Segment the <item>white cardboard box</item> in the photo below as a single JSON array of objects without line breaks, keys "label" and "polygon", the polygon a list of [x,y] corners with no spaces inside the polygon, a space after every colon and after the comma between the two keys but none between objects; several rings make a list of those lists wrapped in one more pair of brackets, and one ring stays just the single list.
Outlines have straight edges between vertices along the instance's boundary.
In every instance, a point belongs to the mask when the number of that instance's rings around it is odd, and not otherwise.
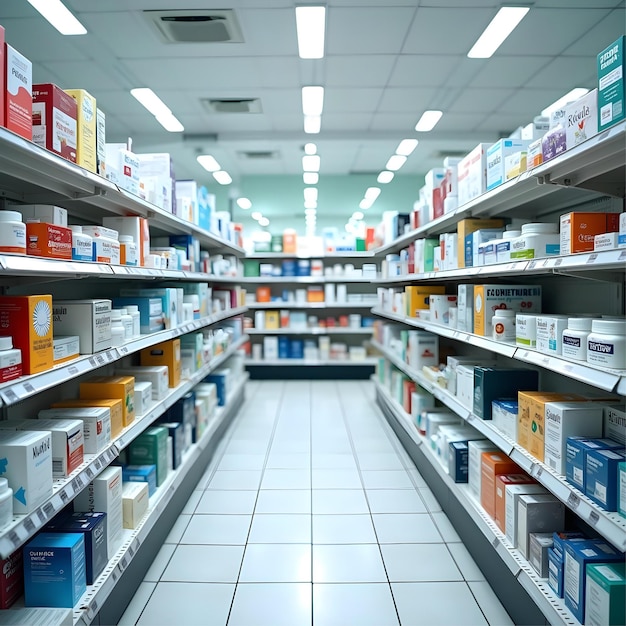
[{"label": "white cardboard box", "polygon": [[505,486],[505,531],[506,537],[513,547],[517,546],[517,504],[519,496],[527,494],[543,494],[548,493],[545,487],[537,483],[526,483],[524,484],[511,484]]},{"label": "white cardboard box", "polygon": [[129,482],[123,483],[122,496],[123,527],[129,529],[134,529],[138,524],[148,509],[149,503],[148,483],[144,482]]},{"label": "white cardboard box", "polygon": [[481,143],[459,162],[457,178],[458,184],[458,205],[461,206],[486,192],[486,173],[487,165],[486,163],[487,151],[491,144],[485,143]]},{"label": "white cardboard box", "polygon": [[566,149],[569,150],[596,135],[598,131],[597,90],[596,88],[574,102],[570,103],[565,106],[565,116],[562,122],[565,128],[566,134]]},{"label": "white cardboard box", "polygon": [[481,474],[482,459],[481,456],[483,452],[499,451],[499,448],[489,440],[477,440],[468,442],[468,481],[471,492],[479,504],[481,500],[481,485],[482,481]]},{"label": "white cardboard box", "polygon": [[87,299],[83,300],[53,300],[53,318],[54,332],[59,335],[78,335],[80,340],[80,349],[82,354],[92,354],[112,347],[111,332],[111,300],[105,299]]},{"label": "white cardboard box", "polygon": [[106,407],[70,407],[66,408],[58,408],[46,409],[39,412],[38,419],[62,419],[81,420],[83,424],[84,452],[88,454],[96,454],[105,448],[111,442],[111,426],[110,409]]},{"label": "white cardboard box", "polygon": [[150,409],[152,405],[152,383],[149,381],[140,381],[136,380],[134,388],[134,398],[136,415],[145,415]]},{"label": "white cardboard box", "polygon": [[520,139],[501,139],[488,148],[486,159],[486,189],[490,190],[500,185],[505,182],[506,178],[505,159],[510,155],[527,149],[529,141]]},{"label": "white cardboard box", "polygon": [[128,376],[133,376],[136,381],[147,381],[151,383],[152,387],[151,391],[153,400],[157,402],[163,400],[169,391],[169,368],[165,365],[160,366],[133,366],[117,368],[115,371],[117,375]]}]

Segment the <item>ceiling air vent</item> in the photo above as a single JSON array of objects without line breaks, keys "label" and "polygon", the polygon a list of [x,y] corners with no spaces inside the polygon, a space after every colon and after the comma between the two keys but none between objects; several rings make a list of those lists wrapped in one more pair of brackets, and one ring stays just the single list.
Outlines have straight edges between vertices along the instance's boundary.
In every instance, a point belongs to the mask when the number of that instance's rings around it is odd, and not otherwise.
[{"label": "ceiling air vent", "polygon": [[211,113],[262,113],[261,102],[259,98],[247,98],[243,99],[228,98],[224,99],[202,99],[201,102]]},{"label": "ceiling air vent", "polygon": [[230,9],[217,9],[215,10],[184,10],[144,11],[145,15],[156,27],[168,43],[243,43],[243,35],[234,11]]},{"label": "ceiling air vent", "polygon": [[438,159],[442,160],[448,157],[453,158],[462,158],[468,154],[468,150],[441,150],[439,151],[434,151],[430,156],[431,158]]},{"label": "ceiling air vent", "polygon": [[252,160],[266,160],[275,159],[279,157],[279,152],[277,151],[267,150],[263,151],[259,150],[257,151],[241,151],[237,153],[239,158],[243,159]]}]

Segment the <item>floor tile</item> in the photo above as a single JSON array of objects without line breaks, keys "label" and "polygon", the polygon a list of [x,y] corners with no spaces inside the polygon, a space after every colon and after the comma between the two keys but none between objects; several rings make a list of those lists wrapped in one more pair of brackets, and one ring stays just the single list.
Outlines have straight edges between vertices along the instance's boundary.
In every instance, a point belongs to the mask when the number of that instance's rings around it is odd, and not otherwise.
[{"label": "floor tile", "polygon": [[353,545],[313,545],[313,583],[382,582],[387,582],[387,577],[384,569],[379,547],[374,544],[357,544]]},{"label": "floor tile", "polygon": [[313,489],[361,489],[362,485],[359,473],[356,469],[312,469],[312,485]]},{"label": "floor tile", "polygon": [[230,515],[210,514],[204,515],[196,514],[192,518],[179,544],[218,545],[245,545],[250,527],[252,515]]},{"label": "floor tile", "polygon": [[171,626],[175,624],[183,624],[187,626],[225,626],[235,589],[235,584],[214,584],[198,583],[194,584],[173,582],[161,582],[156,587],[149,601],[138,622],[138,626]]},{"label": "floor tile", "polygon": [[399,489],[414,490],[415,486],[412,481],[407,471],[403,470],[361,470],[361,476],[364,486],[367,490],[380,489]]},{"label": "floor tile", "polygon": [[259,470],[263,468],[266,458],[264,454],[236,454],[230,453],[224,455],[217,466],[217,469],[221,471],[226,470]]},{"label": "floor tile", "polygon": [[441,506],[432,492],[429,488],[420,488],[419,490],[420,494],[426,505],[427,509],[431,512],[438,512],[442,511]]},{"label": "floor tile", "polygon": [[257,491],[249,490],[250,491],[238,490],[231,491],[225,490],[209,490],[204,492],[195,510],[195,514],[241,514],[248,515],[253,513],[257,498]]},{"label": "floor tile", "polygon": [[182,514],[193,514],[202,496],[202,492],[198,491],[194,491],[189,498],[182,511]]},{"label": "floor tile", "polygon": [[117,624],[117,626],[135,626],[141,615],[153,592],[156,587],[156,583],[148,582],[141,582],[134,595]]},{"label": "floor tile", "polygon": [[421,583],[392,583],[391,588],[402,626],[422,626],[426,624],[435,624],[443,626],[489,626],[466,584],[459,582],[423,582]]},{"label": "floor tile", "polygon": [[370,512],[364,491],[360,489],[319,489],[312,491],[312,510],[313,514],[368,514]]},{"label": "floor tile", "polygon": [[414,490],[396,490],[389,489],[385,490],[368,490],[366,494],[370,509],[372,513],[426,513],[427,510],[419,494]]},{"label": "floor tile", "polygon": [[366,543],[377,544],[377,540],[376,536],[370,515],[318,515],[314,514],[312,518],[313,528],[313,544],[357,544]]},{"label": "floor tile", "polygon": [[313,584],[313,625],[318,626],[399,626],[394,604],[389,585],[385,584]]},{"label": "floor tile", "polygon": [[390,582],[415,582],[426,581],[430,582],[443,581],[463,581],[463,577],[447,549],[445,544],[389,544],[381,546],[382,554],[388,577]]},{"label": "floor tile", "polygon": [[239,583],[236,589],[235,595],[228,622],[228,626],[312,626],[312,585],[308,583]]},{"label": "floor tile", "polygon": [[311,485],[311,474],[309,469],[265,469],[261,482],[261,489],[310,489]]},{"label": "floor tile", "polygon": [[165,540],[165,544],[173,543],[175,544],[179,542],[188,524],[191,519],[191,515],[181,514],[174,523],[168,535]]},{"label": "floor tile", "polygon": [[357,449],[357,457],[360,470],[401,470],[405,469],[401,461],[393,450],[390,452],[359,452]]},{"label": "floor tile", "polygon": [[378,540],[380,544],[389,543],[439,543],[444,542],[442,538],[430,516],[426,514],[374,514],[372,516]]},{"label": "floor tile", "polygon": [[216,489],[225,490],[253,490],[258,489],[261,477],[261,470],[227,470],[223,471],[217,470],[206,486],[208,490]]},{"label": "floor tile", "polygon": [[491,626],[513,626],[514,623],[497,597],[490,585],[485,581],[473,581],[468,583],[470,589],[479,605],[487,620]]},{"label": "floor tile", "polygon": [[176,545],[170,544],[164,544],[157,554],[152,564],[144,576],[144,582],[159,582],[159,581],[169,562],[176,548]]},{"label": "floor tile", "polygon": [[263,490],[259,492],[255,510],[255,514],[260,513],[307,514],[311,513],[311,490]]},{"label": "floor tile", "polygon": [[280,544],[295,543],[311,543],[311,515],[287,514],[255,514],[252,520],[252,524],[248,541],[250,543],[276,543]]},{"label": "floor tile", "polygon": [[272,441],[270,450],[270,454],[280,453],[278,454],[293,453],[310,454],[311,446],[310,441],[302,439],[303,440],[289,440]]},{"label": "floor tile", "polygon": [[240,575],[239,582],[311,582],[311,546],[299,544],[248,544],[246,548]]},{"label": "floor tile", "polygon": [[447,547],[466,581],[477,582],[485,581],[484,575],[463,543],[448,543]]},{"label": "floor tile", "polygon": [[421,488],[428,487],[424,479],[421,475],[417,469],[409,467],[407,471],[412,481],[416,487]]},{"label": "floor tile", "polygon": [[244,454],[262,455],[266,454],[268,441],[240,440],[231,440],[225,450],[225,454]]},{"label": "floor tile", "polygon": [[460,538],[447,515],[443,511],[435,512],[430,514],[444,540],[449,543],[457,542],[461,542]]},{"label": "floor tile", "polygon": [[320,452],[314,451],[311,458],[311,467],[314,469],[345,469],[356,470],[356,462],[353,453],[340,453]]},{"label": "floor tile", "polygon": [[310,468],[311,461],[311,457],[309,453],[286,453],[270,452],[267,460],[266,467],[268,469],[289,469]]},{"label": "floor tile", "polygon": [[243,556],[244,546],[201,545],[182,545],[177,547],[166,569],[161,578],[162,581],[179,582],[203,582],[236,583]]}]

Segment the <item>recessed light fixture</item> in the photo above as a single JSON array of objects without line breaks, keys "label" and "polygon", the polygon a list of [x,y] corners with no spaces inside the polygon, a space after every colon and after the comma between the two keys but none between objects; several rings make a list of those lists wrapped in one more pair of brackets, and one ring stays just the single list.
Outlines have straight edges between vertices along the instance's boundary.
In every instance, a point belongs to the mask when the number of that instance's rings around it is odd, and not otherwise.
[{"label": "recessed light fixture", "polygon": [[367,210],[368,209],[372,206],[373,202],[373,200],[368,200],[370,199],[363,198],[359,204],[359,208],[363,210]]},{"label": "recessed light fixture", "polygon": [[310,215],[315,216],[317,211],[313,208],[307,208],[306,210],[305,208],[304,214],[308,216]]},{"label": "recessed light fixture", "polygon": [[319,155],[307,155],[302,157],[303,172],[319,172],[321,160]]},{"label": "recessed light fixture", "polygon": [[305,203],[308,202],[310,203],[317,202],[318,198],[318,189],[315,187],[305,187],[304,190],[304,195]]},{"label": "recessed light fixture", "polygon": [[317,147],[315,143],[310,142],[306,144],[305,143],[304,150],[306,155],[315,155],[317,152]]},{"label": "recessed light fixture", "polygon": [[302,108],[304,116],[321,116],[323,110],[324,94],[324,87],[320,86],[304,86],[302,89]]},{"label": "recessed light fixture", "polygon": [[317,115],[318,116],[304,116],[304,132],[308,134],[318,134],[321,130],[321,116]]},{"label": "recessed light fixture", "polygon": [[269,226],[270,222],[270,220],[266,217],[262,217],[258,220],[258,224],[263,227],[265,227]]},{"label": "recessed light fixture", "polygon": [[318,183],[319,181],[319,174],[314,172],[304,172],[303,175],[303,180],[304,184],[309,185],[314,185]]},{"label": "recessed light fixture", "polygon": [[589,92],[589,90],[585,88],[575,88],[557,100],[547,107],[541,112],[543,116],[549,117],[551,113],[558,109],[562,108],[567,103],[575,101]]},{"label": "recessed light fixture", "polygon": [[304,204],[305,209],[317,209],[317,201],[305,201]]},{"label": "recessed light fixture", "polygon": [[406,156],[397,155],[393,155],[388,161],[386,165],[386,169],[392,171],[396,171],[400,169],[404,165],[407,160]]},{"label": "recessed light fixture", "polygon": [[130,91],[131,95],[150,112],[163,127],[170,132],[182,132],[184,128],[164,102],[149,88],[135,88]]},{"label": "recessed light fixture", "polygon": [[206,170],[211,173],[216,171],[221,170],[221,166],[212,155],[199,155],[197,158],[198,163]]},{"label": "recessed light fixture", "polygon": [[220,185],[227,185],[232,183],[232,179],[230,175],[224,170],[220,170],[212,173],[213,177]]},{"label": "recessed light fixture", "polygon": [[305,59],[319,59],[324,57],[326,7],[322,6],[301,6],[295,8],[296,18],[296,23],[299,57]]},{"label": "recessed light fixture", "polygon": [[418,144],[418,139],[403,139],[400,143],[396,149],[396,154],[409,157],[408,156],[414,151]]},{"label": "recessed light fixture", "polygon": [[366,191],[364,197],[368,200],[375,201],[378,196],[379,196],[381,192],[380,188],[376,187],[369,187]]},{"label": "recessed light fixture", "polygon": [[436,110],[426,110],[422,115],[416,125],[415,130],[419,132],[428,132],[432,130],[441,118],[443,114],[442,111]]},{"label": "recessed light fixture", "polygon": [[243,210],[247,210],[251,208],[252,204],[250,200],[245,197],[241,197],[236,200],[237,206]]},{"label": "recessed light fixture", "polygon": [[364,218],[364,214],[360,211],[355,211],[352,216],[353,219],[357,220],[361,220]]},{"label": "recessed light fixture", "polygon": [[184,132],[184,127],[180,121],[171,113],[157,116],[155,118],[163,128],[169,132]]},{"label": "recessed light fixture", "polygon": [[253,212],[251,214],[252,219],[256,220],[257,221],[261,219],[262,219],[263,216],[261,212],[257,211]]},{"label": "recessed light fixture", "polygon": [[470,58],[490,58],[504,41],[507,38],[529,11],[529,7],[502,7],[498,12],[470,50],[467,55]]},{"label": "recessed light fixture", "polygon": [[386,184],[392,181],[394,177],[394,173],[391,171],[386,170],[381,172],[380,173],[377,178],[377,182],[381,184]]},{"label": "recessed light fixture", "polygon": [[86,29],[80,22],[67,8],[60,0],[27,0],[47,21],[63,35],[83,35],[87,33]]}]

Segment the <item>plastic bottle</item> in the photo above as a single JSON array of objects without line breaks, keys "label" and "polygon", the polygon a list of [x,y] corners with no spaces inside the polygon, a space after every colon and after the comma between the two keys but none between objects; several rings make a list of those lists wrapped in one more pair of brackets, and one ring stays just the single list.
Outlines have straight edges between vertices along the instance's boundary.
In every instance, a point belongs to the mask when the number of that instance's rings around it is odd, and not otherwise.
[{"label": "plastic bottle", "polygon": [[22,214],[17,211],[12,211],[4,210],[0,212],[0,253],[26,254],[26,226],[22,221]]},{"label": "plastic bottle", "polygon": [[112,347],[120,346],[124,344],[126,335],[126,330],[122,321],[122,313],[121,309],[112,309],[111,314],[111,337]]},{"label": "plastic bottle", "polygon": [[132,236],[128,235],[119,235],[120,251],[120,261],[121,265],[136,266],[138,265],[138,253],[137,246]]},{"label": "plastic bottle", "polygon": [[562,356],[576,360],[587,361],[587,342],[592,326],[592,318],[568,318],[568,328],[562,332]]},{"label": "plastic bottle", "polygon": [[22,375],[22,365],[21,350],[13,347],[11,336],[0,336],[0,382],[4,382],[15,379]]},{"label": "plastic bottle", "polygon": [[495,341],[514,342],[516,337],[515,330],[515,321],[516,313],[514,310],[506,309],[499,309],[494,312],[492,320],[492,337]]},{"label": "plastic bottle", "polygon": [[72,260],[89,261],[94,261],[93,239],[90,235],[83,233],[83,228],[79,225],[70,225],[70,229],[72,230]]},{"label": "plastic bottle", "polygon": [[140,337],[140,314],[138,305],[126,305],[126,310],[128,315],[130,315],[133,321],[133,338]]},{"label": "plastic bottle", "polygon": [[587,362],[610,368],[619,369],[626,369],[626,319],[622,318],[621,320],[596,319],[592,321],[592,330],[587,339]]},{"label": "plastic bottle", "polygon": [[13,514],[12,500],[13,496],[13,490],[8,486],[8,482],[6,478],[0,478],[0,529],[4,528],[10,524],[12,520]]}]

